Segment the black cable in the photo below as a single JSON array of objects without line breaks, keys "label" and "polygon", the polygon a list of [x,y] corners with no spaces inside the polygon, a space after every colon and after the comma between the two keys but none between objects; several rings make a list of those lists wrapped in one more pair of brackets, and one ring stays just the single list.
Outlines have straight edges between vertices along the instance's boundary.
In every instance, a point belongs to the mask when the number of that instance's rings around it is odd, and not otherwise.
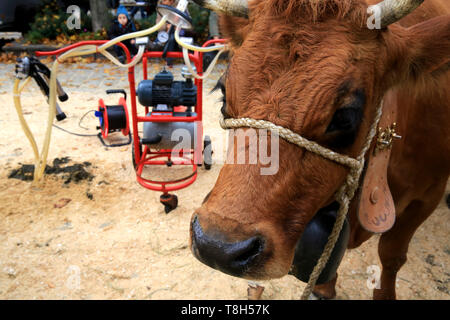
[{"label": "black cable", "polygon": [[123,129],[127,127],[127,118],[124,107],[121,105],[110,105],[112,106],[107,106],[106,113],[107,113],[108,123],[108,127],[109,131],[111,131]]},{"label": "black cable", "polygon": [[[75,133],[68,130],[60,127],[54,124],[53,123],[53,127],[54,127],[67,133],[77,136],[86,137],[90,137],[97,136],[97,134],[85,134]],[[84,129],[89,130],[89,128],[83,127],[81,124],[82,121],[89,113],[97,111],[95,110],[89,110],[89,111],[84,114],[83,114],[78,123],[79,127]]]},{"label": "black cable", "polygon": [[94,112],[97,110],[91,110],[87,112],[80,118],[80,119],[78,124],[80,128],[82,128],[88,130],[89,130],[89,128],[83,127],[81,124],[82,120],[86,117],[85,116],[92,112]]},{"label": "black cable", "polygon": [[53,123],[53,127],[57,128],[58,129],[63,131],[72,135],[84,137],[90,137],[97,136],[97,134],[85,134],[75,133],[60,127],[54,124]]}]

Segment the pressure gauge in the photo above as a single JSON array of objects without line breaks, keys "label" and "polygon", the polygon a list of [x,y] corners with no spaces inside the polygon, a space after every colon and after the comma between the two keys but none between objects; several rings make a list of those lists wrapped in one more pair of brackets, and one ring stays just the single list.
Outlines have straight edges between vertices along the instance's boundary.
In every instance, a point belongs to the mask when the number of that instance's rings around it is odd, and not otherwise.
[{"label": "pressure gauge", "polygon": [[171,24],[184,29],[192,29],[192,20],[184,11],[180,11],[178,8],[185,10],[187,6],[187,0],[181,0],[176,9],[175,7],[159,4],[156,9],[159,14],[164,17],[165,16],[167,17],[167,21]]},{"label": "pressure gauge", "polygon": [[157,38],[160,43],[166,43],[168,41],[169,37],[168,33],[164,31],[159,31],[157,35]]}]

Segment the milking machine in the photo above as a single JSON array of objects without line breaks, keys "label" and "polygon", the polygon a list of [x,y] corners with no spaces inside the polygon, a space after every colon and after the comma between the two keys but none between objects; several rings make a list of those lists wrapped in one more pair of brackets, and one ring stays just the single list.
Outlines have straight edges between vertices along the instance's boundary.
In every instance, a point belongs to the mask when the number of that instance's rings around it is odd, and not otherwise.
[{"label": "milking machine", "polygon": [[[221,53],[226,49],[223,40],[208,41],[201,47],[183,42],[180,36],[180,29],[190,29],[193,23],[184,12],[188,4],[187,0],[179,0],[177,7],[160,5],[156,8],[162,17],[158,24],[146,30],[124,35],[109,41],[83,41],[52,52],[36,52],[36,56],[55,56],[56,60],[51,70],[33,57],[18,61],[14,90],[15,104],[22,126],[32,146],[36,158],[34,181],[39,181],[43,175],[49,148],[53,118],[60,120],[66,117],[56,103],[56,92],[61,102],[68,99],[56,78],[58,65],[70,57],[101,53],[119,67],[128,68],[128,78],[130,87],[131,121],[130,125],[126,91],[122,89],[107,90],[106,95],[117,94],[122,95],[116,105],[106,105],[103,99],[99,100],[95,114],[99,122],[98,137],[103,145],[107,147],[123,146],[132,142],[132,159],[136,172],[137,181],[147,189],[163,192],[160,199],[167,213],[176,208],[178,203],[177,196],[169,193],[190,186],[196,180],[198,165],[210,169],[212,157],[211,140],[207,135],[203,140],[202,107],[203,79],[209,75]],[[37,146],[22,114],[20,100],[20,94],[31,77],[34,78],[48,98],[50,107],[48,124],[42,152],[39,153]],[[182,52],[146,52],[148,35],[159,30],[167,21],[175,26],[172,39],[182,47]],[[186,65],[182,70],[183,81],[175,81],[173,74],[165,69],[155,75],[153,79],[148,79],[148,58],[183,58]],[[154,165],[170,167],[180,165],[193,167],[190,174],[185,177],[162,181],[143,177],[144,168]],[[122,64],[105,49],[118,44],[125,52],[128,64]],[[128,49],[120,42],[134,37],[139,48],[137,55],[132,60]],[[208,52],[219,50],[215,59],[203,74],[203,52]],[[136,92],[134,66],[142,60],[144,79],[140,82]],[[121,143],[108,143],[107,141],[115,132],[129,138]],[[143,135],[139,137],[139,126],[142,122]],[[138,110],[137,99],[143,107]],[[20,81],[25,79],[25,83],[19,87]]]},{"label": "milking machine", "polygon": [[[132,155],[133,164],[136,170],[137,180],[141,185],[151,190],[163,192],[160,198],[161,203],[165,206],[166,214],[177,207],[178,201],[177,197],[169,192],[184,188],[195,182],[197,175],[197,167],[202,164],[202,95],[202,80],[193,80],[191,75],[185,66],[182,71],[183,81],[175,81],[172,73],[164,69],[151,79],[147,79],[147,75],[144,71],[144,80],[139,83],[137,91],[138,102],[143,106],[144,116],[138,116],[138,112],[132,106],[132,115],[135,119],[133,132],[134,140]],[[156,166],[164,165],[170,167],[178,165],[185,165],[192,166],[192,172],[184,177],[171,180],[160,181],[143,177],[143,169],[151,165]],[[144,70],[147,70],[147,57],[162,57],[162,52],[146,52],[143,61]],[[204,151],[205,157],[205,166],[211,166],[207,156],[212,150],[207,147]],[[139,137],[137,127],[139,122],[143,122],[143,135]],[[169,57],[182,57],[180,52],[167,53]],[[195,60],[196,64],[200,61],[198,57],[190,56]]]},{"label": "milking machine", "polygon": [[[37,58],[33,57],[26,57],[22,58],[18,58],[15,71],[17,79],[23,79],[30,78],[34,79],[41,91],[48,99],[50,91],[49,82],[51,76],[51,72],[49,68],[44,64],[40,62]],[[65,93],[61,85],[58,80],[56,80],[58,96],[59,102],[64,102],[69,99],[68,95]],[[62,111],[58,104],[56,104],[56,117],[57,121],[61,121],[66,118],[66,114]]]}]

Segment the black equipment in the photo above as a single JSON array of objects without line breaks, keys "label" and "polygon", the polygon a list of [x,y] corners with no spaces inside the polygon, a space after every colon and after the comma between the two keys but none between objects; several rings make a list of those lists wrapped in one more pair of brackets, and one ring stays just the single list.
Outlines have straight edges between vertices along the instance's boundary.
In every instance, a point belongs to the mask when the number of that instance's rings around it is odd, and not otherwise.
[{"label": "black equipment", "polygon": [[137,92],[139,101],[143,106],[156,106],[160,104],[166,105],[170,108],[174,106],[182,105],[189,107],[195,106],[197,102],[197,88],[190,77],[183,81],[174,81],[172,73],[165,70],[155,75],[154,80],[144,80],[140,82]]},{"label": "black equipment", "polygon": [[[19,79],[23,79],[28,77],[32,77],[36,82],[43,94],[49,98],[49,84],[51,76],[51,72],[49,68],[44,64],[40,62],[37,58],[33,57],[25,57],[23,58],[18,58],[15,70],[16,75]],[[69,99],[68,95],[65,93],[61,85],[58,80],[56,80],[57,88],[57,93],[59,101],[64,102]],[[56,104],[56,119],[59,121],[64,120],[66,117],[65,113],[62,111],[58,104]]]},{"label": "black equipment", "polygon": [[[332,204],[318,211],[306,227],[300,239],[297,243],[294,259],[290,273],[303,282],[308,282],[309,278],[321,255],[324,249],[335,223],[339,206],[338,202],[333,202]],[[342,259],[346,250],[350,232],[349,224],[346,218],[337,241],[328,261],[317,280],[317,284],[322,284],[333,280]]]}]

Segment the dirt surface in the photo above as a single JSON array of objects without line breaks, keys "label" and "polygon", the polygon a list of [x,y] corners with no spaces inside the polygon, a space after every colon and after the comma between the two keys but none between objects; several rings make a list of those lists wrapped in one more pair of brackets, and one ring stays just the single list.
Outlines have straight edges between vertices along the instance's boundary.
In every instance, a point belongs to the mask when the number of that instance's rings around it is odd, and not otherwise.
[{"label": "dirt surface", "polygon": [[[220,170],[221,164],[214,164],[209,172],[201,167],[196,182],[191,186],[178,192],[179,207],[167,215],[159,201],[160,194],[143,188],[137,183],[131,160],[131,146],[109,149],[103,147],[97,137],[79,137],[54,129],[48,164],[52,166],[54,159],[67,157],[71,160],[63,165],[92,164],[83,168],[92,178],[67,181],[67,173],[47,174],[41,187],[32,186],[31,182],[8,178],[12,171],[33,162],[32,151],[21,129],[12,101],[13,65],[0,64],[0,100],[2,104],[0,156],[0,299],[246,299],[248,281],[228,276],[203,265],[193,257],[188,247],[189,222],[193,212],[213,186]],[[398,272],[397,289],[399,299],[450,299],[450,270],[449,211],[444,198],[435,212],[420,228],[411,241],[407,264]],[[96,108],[98,98],[104,98],[107,104],[115,104],[119,96],[106,96],[105,89],[128,88],[127,72],[109,64],[95,64],[81,65],[62,65],[60,79],[71,99],[60,105],[69,117],[58,125],[68,130],[86,134],[95,134],[97,122],[92,115],[86,117],[82,124],[87,130],[79,127],[78,122],[83,113]],[[370,265],[380,266],[377,254],[377,237],[374,237],[359,248],[346,253],[340,268],[337,287],[338,299],[370,299],[372,295],[366,284],[369,277],[367,270]],[[225,136],[218,123],[220,104],[220,93],[207,94],[226,67],[220,63],[205,84],[204,122],[205,134],[211,134],[215,158],[220,157]],[[34,83],[26,89],[22,98],[26,117],[41,146],[47,120],[47,104]],[[290,275],[279,279],[261,282],[265,287],[262,299],[299,299],[305,285]],[[186,173],[186,169],[160,167],[149,170],[146,175],[162,178],[179,176]],[[150,66],[150,74],[154,74],[161,69],[156,63]],[[136,79],[142,79],[142,68],[139,63]],[[173,71],[179,79],[180,65],[175,65]]]}]

